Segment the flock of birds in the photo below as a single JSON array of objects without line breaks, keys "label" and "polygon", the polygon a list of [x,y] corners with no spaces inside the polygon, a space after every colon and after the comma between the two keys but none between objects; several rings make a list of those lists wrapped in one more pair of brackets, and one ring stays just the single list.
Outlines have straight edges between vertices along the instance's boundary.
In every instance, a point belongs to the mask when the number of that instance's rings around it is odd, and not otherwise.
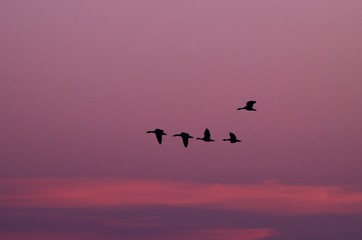
[{"label": "flock of birds", "polygon": [[[190,138],[194,138],[190,134],[185,132],[182,132],[178,134],[174,134],[173,137],[177,136],[181,137],[184,145],[186,147],[188,146],[189,140]],[[157,129],[150,131],[145,132],[148,133],[154,133],[156,136],[158,143],[161,144],[162,142],[162,138],[164,135],[168,135],[164,132],[165,131],[161,129]],[[198,140],[202,140],[206,142],[212,142],[216,140],[211,139],[211,135],[209,129],[206,128],[204,132],[204,137],[202,138],[196,138]],[[239,110],[255,111],[257,110],[253,108],[253,105],[257,102],[255,101],[248,101],[244,107],[236,109]],[[234,133],[230,132],[229,134],[229,138],[227,139],[223,139],[223,141],[229,141],[230,143],[234,143],[241,142],[241,140],[237,139],[236,135]]]}]

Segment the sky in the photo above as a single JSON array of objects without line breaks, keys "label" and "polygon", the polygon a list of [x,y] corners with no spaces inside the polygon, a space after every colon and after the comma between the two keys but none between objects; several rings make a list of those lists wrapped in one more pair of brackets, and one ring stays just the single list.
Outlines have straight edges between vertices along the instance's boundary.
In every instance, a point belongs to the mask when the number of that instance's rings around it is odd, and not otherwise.
[{"label": "sky", "polygon": [[[59,1],[37,0],[1,0],[0,5],[0,169],[0,238],[6,240],[121,240],[258,240],[361,239],[362,205],[362,109],[362,67],[362,2],[358,0],[306,0],[300,1],[278,0],[153,0],[69,0]],[[173,134],[187,131],[194,137],[202,137],[205,128],[210,129],[214,143],[191,139],[187,148]],[[160,146],[154,136],[145,132],[157,128],[163,129],[166,133]],[[250,100],[256,100],[255,111],[236,111]],[[234,144],[222,141],[232,131],[242,142]]]}]

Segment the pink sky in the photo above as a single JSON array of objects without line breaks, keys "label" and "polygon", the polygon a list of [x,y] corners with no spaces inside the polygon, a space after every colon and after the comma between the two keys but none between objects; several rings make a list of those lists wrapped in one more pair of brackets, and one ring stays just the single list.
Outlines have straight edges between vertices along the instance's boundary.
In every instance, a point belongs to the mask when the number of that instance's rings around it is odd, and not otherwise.
[{"label": "pink sky", "polygon": [[[121,0],[78,0],[48,1],[2,0],[0,4],[0,83],[2,116],[0,122],[0,208],[4,213],[0,218],[0,238],[17,240],[40,239],[88,239],[92,236],[103,239],[162,240],[171,238],[217,240],[219,235],[224,240],[285,239],[361,239],[362,235],[357,222],[361,222],[362,116],[362,82],[362,2],[357,0],[339,1],[308,0],[300,1],[276,0],[271,1],[237,0],[220,1],[212,0]],[[179,138],[172,138],[173,134],[185,131],[200,138],[207,126],[216,142],[206,143],[191,139],[188,148],[184,148]],[[160,146],[154,137],[144,132],[160,127],[168,134]],[[235,111],[248,100],[255,100],[257,112]],[[231,130],[243,141],[235,145],[221,141]],[[106,219],[113,222],[134,222],[135,226],[110,227],[99,223]],[[86,202],[82,197],[76,204],[63,194],[90,194]],[[167,199],[161,199],[159,190],[164,188]],[[193,202],[193,204],[175,204],[176,200]],[[70,221],[78,214],[83,221]],[[126,205],[120,194],[128,196]]]}]

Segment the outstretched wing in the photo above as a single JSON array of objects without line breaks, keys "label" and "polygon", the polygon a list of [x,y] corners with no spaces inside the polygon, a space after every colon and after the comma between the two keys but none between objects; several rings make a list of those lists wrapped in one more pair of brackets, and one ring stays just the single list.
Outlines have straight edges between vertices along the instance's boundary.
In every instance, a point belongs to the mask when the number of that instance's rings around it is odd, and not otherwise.
[{"label": "outstretched wing", "polygon": [[189,138],[186,136],[182,136],[183,143],[186,148],[188,146]]},{"label": "outstretched wing", "polygon": [[206,128],[204,132],[204,138],[206,139],[210,139],[211,135],[209,130]]},{"label": "outstretched wing", "polygon": [[250,108],[254,107],[252,106],[257,102],[255,101],[249,101],[246,103],[246,107]]},{"label": "outstretched wing", "polygon": [[163,136],[162,132],[157,132],[155,133],[158,143],[161,144],[162,142],[162,134]]},{"label": "outstretched wing", "polygon": [[229,135],[230,136],[230,140],[236,140],[236,135],[234,133],[230,132]]}]

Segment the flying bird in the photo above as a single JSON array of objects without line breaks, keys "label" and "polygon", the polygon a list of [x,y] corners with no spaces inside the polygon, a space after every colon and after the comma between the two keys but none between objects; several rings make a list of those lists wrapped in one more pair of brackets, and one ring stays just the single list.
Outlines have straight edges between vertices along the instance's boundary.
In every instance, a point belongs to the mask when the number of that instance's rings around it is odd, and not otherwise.
[{"label": "flying bird", "polygon": [[178,136],[182,137],[183,143],[186,148],[188,146],[189,138],[194,138],[187,133],[183,132],[179,133],[181,134],[175,134],[172,136],[176,137],[174,136]]},{"label": "flying bird", "polygon": [[255,101],[249,101],[245,104],[247,105],[241,108],[236,109],[239,110],[240,110],[244,109],[250,111],[255,111],[257,110],[253,108],[253,105],[257,102]]},{"label": "flying bird", "polygon": [[206,142],[212,142],[216,140],[211,139],[211,137],[209,129],[206,128],[204,132],[204,137],[202,138],[196,138],[196,139],[205,141]]},{"label": "flying bird", "polygon": [[160,129],[156,129],[152,131],[148,131],[145,133],[155,133],[158,143],[161,144],[162,142],[162,136],[164,135],[168,135],[164,133],[164,130]]},{"label": "flying bird", "polygon": [[235,134],[231,132],[229,134],[230,138],[228,139],[223,139],[223,141],[230,141],[230,143],[232,143],[241,142],[241,141],[237,139]]}]

